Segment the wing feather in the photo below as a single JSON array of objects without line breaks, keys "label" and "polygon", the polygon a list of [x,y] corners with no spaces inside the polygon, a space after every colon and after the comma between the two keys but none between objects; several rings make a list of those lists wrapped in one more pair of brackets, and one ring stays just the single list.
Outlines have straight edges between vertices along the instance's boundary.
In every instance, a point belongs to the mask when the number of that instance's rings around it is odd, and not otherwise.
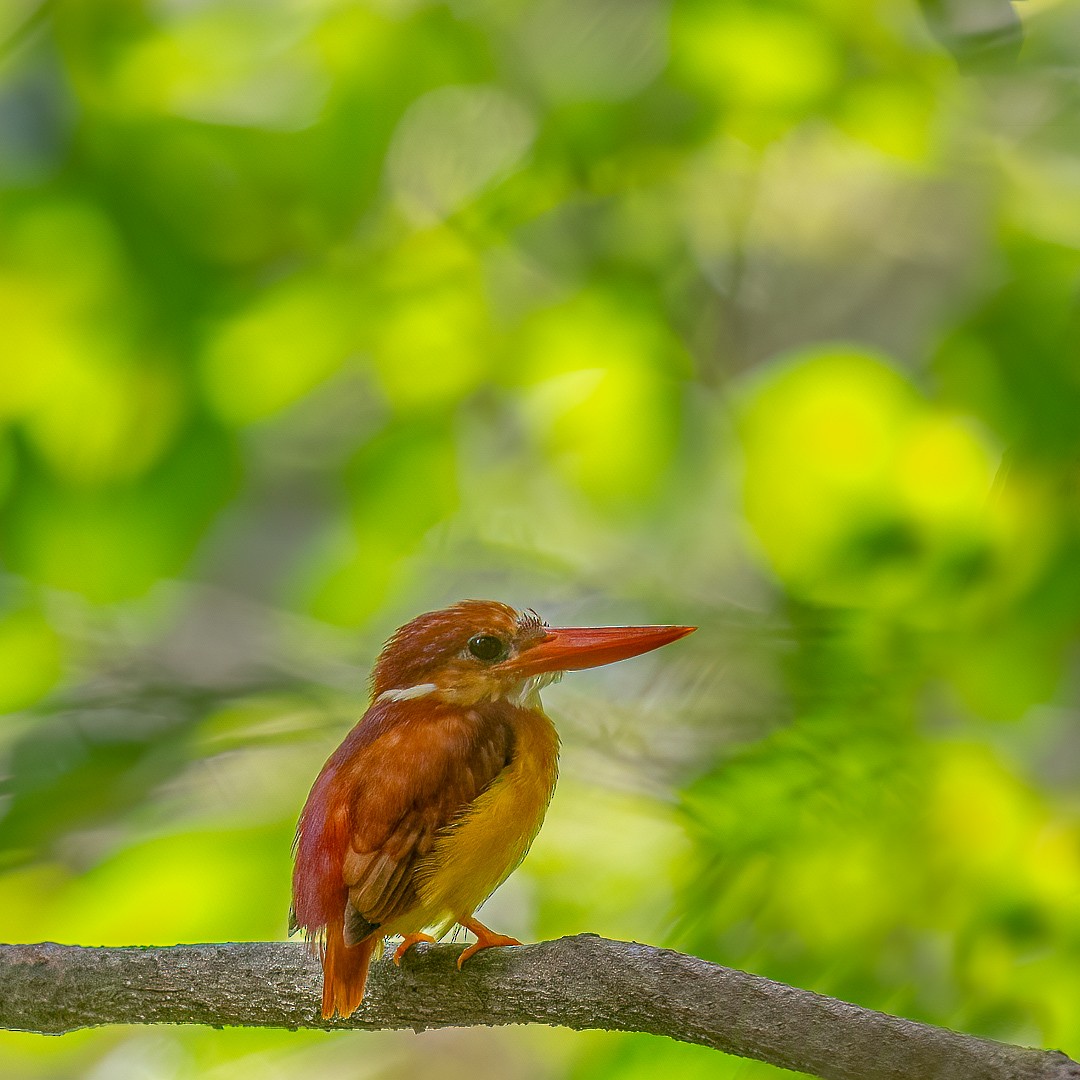
[{"label": "wing feather", "polygon": [[358,944],[376,931],[379,927],[370,923],[359,914],[351,903],[346,903],[344,922],[342,930],[343,939],[346,946],[353,946]]},{"label": "wing feather", "polygon": [[400,721],[372,740],[358,757],[350,814],[351,843],[342,866],[350,905],[365,922],[376,928],[390,923],[418,906],[414,877],[417,865],[433,850],[438,833],[459,818],[495,780],[508,763],[513,753],[513,729],[502,714],[473,711],[465,713],[450,707],[434,708],[426,701],[395,703]]}]

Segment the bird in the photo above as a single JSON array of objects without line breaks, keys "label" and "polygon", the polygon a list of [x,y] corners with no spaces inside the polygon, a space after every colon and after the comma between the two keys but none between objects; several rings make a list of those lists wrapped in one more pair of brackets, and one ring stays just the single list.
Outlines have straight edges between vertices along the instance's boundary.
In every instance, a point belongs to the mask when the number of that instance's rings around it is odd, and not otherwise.
[{"label": "bird", "polygon": [[349,1017],[361,1004],[371,960],[382,952],[386,938],[402,938],[392,957],[398,965],[413,944],[440,939],[457,923],[477,937],[458,957],[458,968],[481,949],[522,944],[517,939],[494,932],[476,919],[476,911],[523,860],[540,828],[556,786],[560,738],[540,702],[540,690],[564,673],[630,658],[680,639],[697,628],[677,625],[551,628],[536,613],[489,600],[464,600],[439,610],[423,613],[398,629],[386,642],[371,671],[371,704],[318,774],[299,817],[294,847],[290,933],[301,931],[323,966],[322,1017]]}]

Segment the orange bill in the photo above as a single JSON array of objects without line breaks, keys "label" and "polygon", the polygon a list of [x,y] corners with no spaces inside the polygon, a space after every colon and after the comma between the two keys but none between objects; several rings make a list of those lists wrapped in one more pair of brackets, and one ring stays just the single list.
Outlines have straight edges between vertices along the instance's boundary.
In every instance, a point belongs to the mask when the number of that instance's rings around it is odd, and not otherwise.
[{"label": "orange bill", "polygon": [[577,670],[599,666],[631,658],[673,642],[693,632],[697,627],[662,625],[654,626],[592,627],[574,628],[548,628],[544,637],[507,662],[505,666],[528,676],[556,671]]}]

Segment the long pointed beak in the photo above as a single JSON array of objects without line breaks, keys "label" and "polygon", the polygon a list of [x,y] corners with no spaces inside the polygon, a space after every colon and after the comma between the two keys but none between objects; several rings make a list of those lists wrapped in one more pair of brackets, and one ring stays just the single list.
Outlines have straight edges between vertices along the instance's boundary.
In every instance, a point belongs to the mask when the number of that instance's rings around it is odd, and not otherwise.
[{"label": "long pointed beak", "polygon": [[528,676],[557,671],[577,670],[599,666],[627,659],[661,647],[692,633],[696,626],[656,626],[588,627],[582,628],[547,628],[545,637],[523,651],[505,666]]}]

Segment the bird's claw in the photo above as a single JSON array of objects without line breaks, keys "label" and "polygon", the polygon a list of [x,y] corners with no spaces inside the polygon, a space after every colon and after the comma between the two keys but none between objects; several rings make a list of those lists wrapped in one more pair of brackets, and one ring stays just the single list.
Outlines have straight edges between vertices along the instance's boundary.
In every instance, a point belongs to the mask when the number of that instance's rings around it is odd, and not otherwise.
[{"label": "bird's claw", "polygon": [[512,937],[494,933],[490,933],[479,938],[476,942],[462,951],[457,960],[457,966],[459,970],[465,962],[478,952],[491,947],[520,946],[522,942]]},{"label": "bird's claw", "polygon": [[403,959],[407,951],[415,945],[422,942],[434,943],[436,939],[430,935],[423,933],[415,933],[406,935],[401,943],[395,950],[392,958],[395,965],[400,967]]}]

